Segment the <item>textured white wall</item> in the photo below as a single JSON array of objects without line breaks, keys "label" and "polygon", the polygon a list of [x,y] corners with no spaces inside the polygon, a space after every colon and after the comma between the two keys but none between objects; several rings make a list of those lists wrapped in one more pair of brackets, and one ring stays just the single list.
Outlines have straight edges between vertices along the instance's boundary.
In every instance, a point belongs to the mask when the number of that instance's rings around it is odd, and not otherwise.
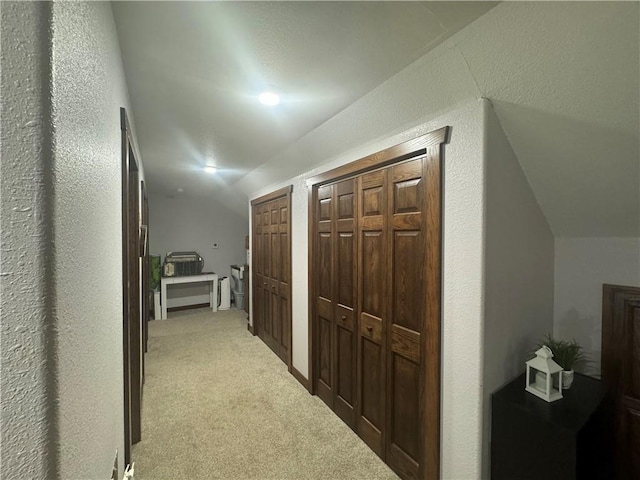
[{"label": "textured white wall", "polygon": [[[116,449],[120,452],[120,467],[123,468],[123,374],[122,351],[121,148],[120,107],[129,105],[118,41],[110,4],[106,2],[54,2],[53,8],[53,117],[55,132],[55,186],[56,275],[59,384],[59,430],[60,470],[62,478],[109,478]],[[128,107],[129,123],[133,123],[132,112]]]},{"label": "textured white wall", "polygon": [[[447,125],[452,126],[451,142],[445,148],[444,186],[443,271],[442,396],[442,479],[479,478],[481,465],[482,353],[481,344],[483,335],[484,225],[484,101],[475,101],[459,109],[431,120],[426,115],[412,127],[403,126],[402,111],[394,117],[402,132],[390,131],[387,137],[368,144],[360,143],[361,137],[354,133],[350,150],[300,177],[256,192],[254,198],[286,184],[293,184],[292,211],[292,316],[293,364],[303,375],[308,376],[308,194],[304,180],[322,172]],[[360,115],[374,115],[374,110],[362,108]],[[383,106],[375,114],[384,116],[389,112]],[[343,136],[354,132],[343,131],[335,134]],[[392,94],[403,96],[402,90]],[[380,91],[372,95],[385,95]]]},{"label": "textured white wall", "polygon": [[574,338],[585,348],[591,361],[583,370],[592,375],[599,376],[601,367],[602,295],[602,285],[606,283],[618,285],[640,287],[640,238],[628,237],[610,237],[606,238],[555,238],[554,332],[560,338],[570,340]]},{"label": "textured white wall", "polygon": [[116,449],[123,455],[122,299],[120,166],[121,154],[120,107],[129,105],[110,3],[20,2],[2,5],[2,116],[2,316],[2,478],[109,478]]},{"label": "textured white wall", "polygon": [[490,394],[522,372],[535,341],[553,330],[553,295],[554,243],[553,235],[516,157],[491,106],[487,107],[486,175],[486,220],[485,297],[483,373],[484,405],[483,418],[483,478],[490,478]]},{"label": "textured white wall", "polygon": [[[149,200],[150,228],[150,248],[152,255],[160,254],[163,258],[168,251],[196,251],[204,258],[204,271],[213,271],[220,276],[230,276],[230,264],[246,264],[245,238],[249,231],[248,220],[213,200],[180,196],[169,198],[162,194],[150,194]],[[191,302],[209,303],[208,285],[200,286],[187,286],[179,293],[172,288],[172,296],[190,296],[189,301],[181,303],[178,298],[169,302],[169,306],[177,306]],[[214,242],[219,244],[218,250],[211,247]]]},{"label": "textured white wall", "polygon": [[56,388],[55,370],[54,291],[52,287],[53,233],[51,216],[52,162],[50,147],[50,123],[48,85],[50,4],[43,2],[3,2],[1,6],[1,38],[2,48],[1,71],[2,104],[1,188],[1,303],[2,313],[0,345],[1,435],[0,477],[10,479],[53,478],[57,475],[58,455],[52,445],[56,432],[55,392]]}]

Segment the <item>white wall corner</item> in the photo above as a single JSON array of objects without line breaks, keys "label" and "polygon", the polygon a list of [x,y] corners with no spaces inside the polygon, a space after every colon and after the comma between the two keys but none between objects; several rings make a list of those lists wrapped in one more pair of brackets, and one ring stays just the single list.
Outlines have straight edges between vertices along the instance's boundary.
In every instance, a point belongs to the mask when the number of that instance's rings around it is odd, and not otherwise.
[{"label": "white wall corner", "polygon": [[516,156],[491,105],[487,102],[485,135],[486,143],[486,195],[485,296],[483,374],[483,478],[490,478],[490,446],[491,394],[524,370],[524,363],[537,339],[553,330],[554,238],[550,228]]},{"label": "white wall corner", "polygon": [[59,476],[60,455],[56,440],[58,429],[57,392],[58,381],[55,266],[54,229],[54,171],[50,89],[51,69],[51,32],[52,4],[47,2],[5,2],[1,9],[2,24],[1,37],[2,48],[1,71],[2,108],[1,141],[2,172],[0,176],[1,194],[1,253],[2,313],[0,344],[0,389],[2,393],[0,478],[53,478]]}]

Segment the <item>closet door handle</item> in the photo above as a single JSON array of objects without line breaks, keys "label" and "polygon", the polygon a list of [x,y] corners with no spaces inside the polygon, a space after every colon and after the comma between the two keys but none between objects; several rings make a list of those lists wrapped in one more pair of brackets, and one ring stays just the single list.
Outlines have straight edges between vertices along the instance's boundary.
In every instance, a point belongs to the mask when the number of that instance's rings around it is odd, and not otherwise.
[{"label": "closet door handle", "polygon": [[346,316],[344,315],[342,315],[341,318],[341,320],[344,320],[342,321],[346,320]]},{"label": "closet door handle", "polygon": [[265,283],[262,285],[267,286],[267,282],[263,282]]},{"label": "closet door handle", "polygon": [[371,326],[366,326],[367,331],[370,333],[372,333],[373,327]]}]

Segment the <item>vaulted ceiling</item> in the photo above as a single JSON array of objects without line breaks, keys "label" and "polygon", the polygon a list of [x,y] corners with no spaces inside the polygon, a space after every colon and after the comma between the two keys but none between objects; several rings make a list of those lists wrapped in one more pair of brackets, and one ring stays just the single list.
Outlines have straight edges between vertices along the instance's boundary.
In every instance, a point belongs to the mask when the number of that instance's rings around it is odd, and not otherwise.
[{"label": "vaulted ceiling", "polygon": [[[246,215],[246,195],[263,183],[282,181],[309,169],[331,149],[292,155],[315,132],[347,123],[349,107],[366,101],[370,92],[419,59],[441,72],[456,72],[449,83],[426,83],[420,93],[437,105],[481,97],[490,99],[554,233],[561,236],[609,236],[640,235],[639,66],[638,4],[618,2],[510,2],[496,6],[493,2],[117,2],[113,3],[141,153],[150,190],[158,194],[175,195],[180,187],[188,197],[217,199]],[[256,96],[265,89],[280,92],[283,102],[272,109],[259,104]],[[214,176],[202,172],[208,161],[220,168]]]}]

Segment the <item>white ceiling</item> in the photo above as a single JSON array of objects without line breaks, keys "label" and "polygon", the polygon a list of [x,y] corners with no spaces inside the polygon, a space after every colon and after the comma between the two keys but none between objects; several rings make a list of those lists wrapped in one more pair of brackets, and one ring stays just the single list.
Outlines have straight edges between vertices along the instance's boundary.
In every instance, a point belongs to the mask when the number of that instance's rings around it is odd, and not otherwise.
[{"label": "white ceiling", "polygon": [[[215,196],[219,183],[230,185],[417,59],[491,8],[495,2],[113,2],[139,143],[149,189],[173,195],[179,187],[192,196]],[[257,95],[267,88],[281,93],[282,104],[268,109],[257,102]],[[202,167],[211,159],[220,169],[215,179],[203,173]]]},{"label": "white ceiling", "polygon": [[[388,104],[395,98],[407,124],[479,96],[490,99],[555,236],[640,236],[640,201],[639,10],[637,2],[505,2],[487,12],[493,4],[448,2],[418,3],[316,3],[160,4],[156,3],[116,4],[115,9],[141,150],[150,188],[168,194],[183,186],[187,194],[220,198],[233,207],[229,192],[236,192],[238,211],[246,212],[246,194],[303,172],[352,146],[347,129],[357,130],[354,121],[381,122],[380,135],[386,131],[380,110],[396,107]],[[263,80],[290,95],[282,107],[270,112],[253,99]],[[226,171],[215,178],[204,176],[199,169],[211,154]],[[420,70],[420,82],[405,83],[415,73],[393,75],[415,60],[410,70]],[[445,39],[477,17],[468,27]]]}]

